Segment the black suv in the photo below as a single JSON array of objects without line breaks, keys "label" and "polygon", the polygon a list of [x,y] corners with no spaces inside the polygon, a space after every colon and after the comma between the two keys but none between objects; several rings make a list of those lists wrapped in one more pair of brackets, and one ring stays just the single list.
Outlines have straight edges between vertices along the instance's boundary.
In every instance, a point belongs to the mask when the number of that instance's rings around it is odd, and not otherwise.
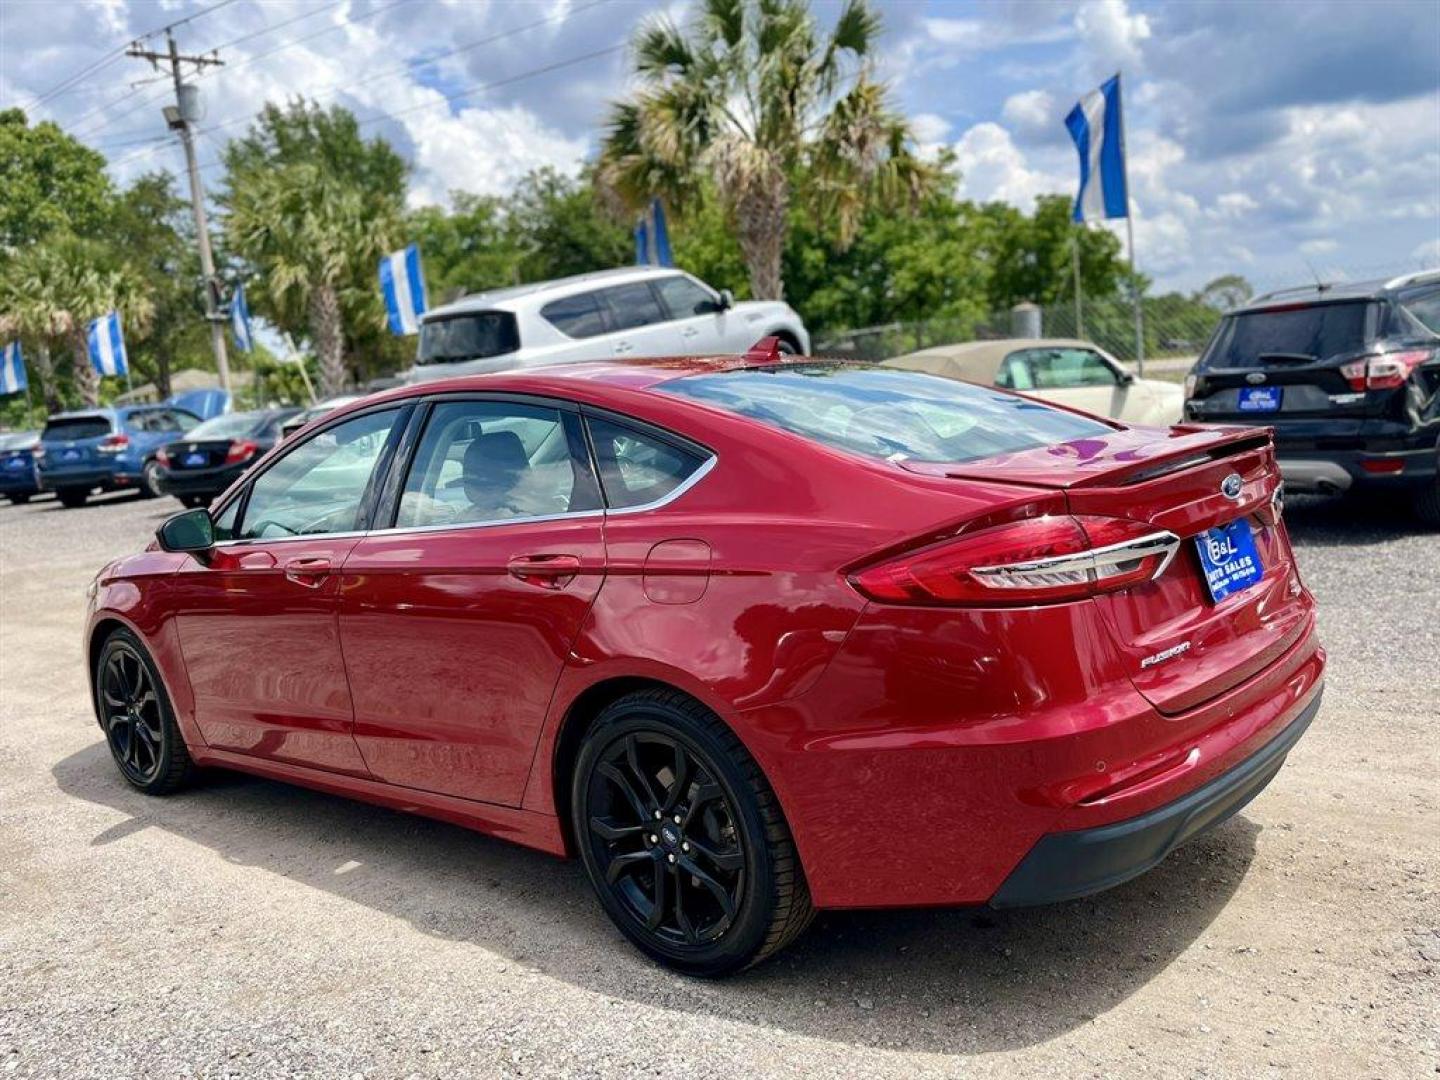
[{"label": "black suv", "polygon": [[1440,525],[1440,288],[1440,271],[1430,271],[1379,282],[1308,286],[1265,295],[1224,317],[1186,380],[1185,418],[1199,422],[1271,426],[1287,491],[1338,493],[1362,486],[1400,490],[1412,497],[1418,514],[1429,524]]}]

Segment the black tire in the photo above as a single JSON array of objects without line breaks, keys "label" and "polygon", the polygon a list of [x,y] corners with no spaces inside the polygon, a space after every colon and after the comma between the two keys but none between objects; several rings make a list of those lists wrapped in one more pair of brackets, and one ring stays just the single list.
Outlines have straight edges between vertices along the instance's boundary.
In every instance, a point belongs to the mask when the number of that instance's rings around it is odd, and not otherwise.
[{"label": "black tire", "polygon": [[197,508],[207,506],[210,500],[203,496],[191,495],[185,495],[183,496],[176,496],[183,505],[188,508]]},{"label": "black tire", "polygon": [[794,341],[786,334],[781,334],[777,335],[779,353],[786,355],[799,355],[800,350],[798,343]]},{"label": "black tire", "polygon": [[89,493],[87,489],[59,489],[56,496],[65,508],[78,508],[84,506],[88,498]]},{"label": "black tire", "polygon": [[152,498],[160,496],[163,492],[160,487],[160,465],[153,459],[144,464],[138,489],[141,498]]},{"label": "black tire", "polygon": [[1415,514],[1422,523],[1433,528],[1440,527],[1440,473],[1434,480],[1415,495],[1413,502],[1413,509]]},{"label": "black tire", "polygon": [[116,629],[102,647],[93,673],[94,697],[99,718],[117,768],[129,785],[148,795],[167,795],[185,786],[195,770],[158,671],[140,640],[129,629]]},{"label": "black tire", "polygon": [[606,913],[633,943],[657,962],[688,975],[719,977],[759,963],[793,941],[810,923],[814,910],[794,842],[772,789],[735,735],[709,710],[678,691],[659,689],[626,695],[603,710],[584,736],[571,784],[571,813],[574,835],[587,873]]},{"label": "black tire", "polygon": [[15,505],[23,505],[29,502],[32,497],[30,493],[12,493],[7,496],[8,500]]}]

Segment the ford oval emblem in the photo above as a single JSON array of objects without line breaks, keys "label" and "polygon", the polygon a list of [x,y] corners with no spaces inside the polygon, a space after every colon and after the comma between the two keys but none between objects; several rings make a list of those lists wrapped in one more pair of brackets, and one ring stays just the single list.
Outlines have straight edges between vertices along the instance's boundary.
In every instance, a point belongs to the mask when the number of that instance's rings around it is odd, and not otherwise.
[{"label": "ford oval emblem", "polygon": [[1220,486],[1221,493],[1227,498],[1234,500],[1240,500],[1243,488],[1243,482],[1240,474],[1232,473],[1224,478]]},{"label": "ford oval emblem", "polygon": [[1254,372],[1246,374],[1246,381],[1251,384],[1256,385],[1264,383],[1267,379],[1267,375],[1262,372]]}]

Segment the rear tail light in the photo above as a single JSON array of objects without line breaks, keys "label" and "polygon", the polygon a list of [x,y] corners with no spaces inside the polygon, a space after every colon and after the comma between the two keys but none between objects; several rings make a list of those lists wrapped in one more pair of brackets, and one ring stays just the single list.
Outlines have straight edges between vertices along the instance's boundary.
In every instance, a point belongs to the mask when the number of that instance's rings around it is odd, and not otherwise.
[{"label": "rear tail light", "polygon": [[44,459],[46,453],[43,444],[37,444],[31,448],[31,452],[32,456],[37,463]]},{"label": "rear tail light", "polygon": [[100,453],[119,454],[130,446],[130,437],[123,432],[110,435],[102,439],[97,448]]},{"label": "rear tail light", "polygon": [[1141,522],[1106,517],[1050,515],[990,528],[880,562],[852,573],[848,579],[859,592],[875,601],[927,605],[1014,605],[1073,600],[1119,590],[1159,577],[1179,547],[1179,537]]},{"label": "rear tail light", "polygon": [[172,460],[167,449],[162,448],[156,452],[155,459],[162,467],[168,468],[172,465]]},{"label": "rear tail light", "polygon": [[246,461],[255,456],[259,449],[259,445],[254,440],[235,440],[230,445],[225,459],[227,464],[233,464]]},{"label": "rear tail light", "polygon": [[1403,385],[1417,367],[1431,359],[1433,354],[1428,350],[1412,350],[1360,358],[1342,365],[1339,370],[1353,391],[1362,392],[1368,389],[1394,389]]}]

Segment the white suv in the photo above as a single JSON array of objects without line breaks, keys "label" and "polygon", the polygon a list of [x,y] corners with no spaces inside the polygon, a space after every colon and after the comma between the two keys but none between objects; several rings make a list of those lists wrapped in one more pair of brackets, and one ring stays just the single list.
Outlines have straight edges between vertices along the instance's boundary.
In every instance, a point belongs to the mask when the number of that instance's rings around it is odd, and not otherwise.
[{"label": "white suv", "polygon": [[402,376],[407,383],[580,360],[743,353],[762,337],[777,336],[784,347],[798,354],[808,353],[811,341],[798,315],[784,302],[735,302],[728,291],[718,293],[685,272],[660,267],[637,267],[593,273],[477,294],[429,311],[422,317],[416,365]]}]

